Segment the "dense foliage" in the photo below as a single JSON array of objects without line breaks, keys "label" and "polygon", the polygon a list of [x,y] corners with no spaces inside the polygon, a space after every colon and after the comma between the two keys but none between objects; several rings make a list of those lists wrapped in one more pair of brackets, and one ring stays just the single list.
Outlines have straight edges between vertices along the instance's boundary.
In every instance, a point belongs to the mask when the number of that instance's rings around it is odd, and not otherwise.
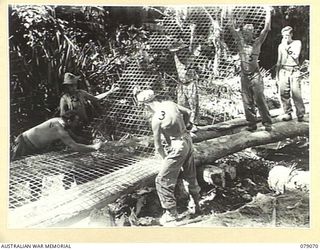
[{"label": "dense foliage", "polygon": [[[63,90],[61,86],[65,72],[71,72],[82,76],[82,83],[86,86],[80,86],[93,93],[100,93],[106,89],[119,78],[129,60],[140,60],[144,43],[148,37],[148,32],[129,23],[128,25],[114,23],[110,21],[106,23],[112,15],[108,8],[96,7],[73,7],[43,6],[11,6],[10,11],[10,84],[12,107],[12,125],[20,128],[29,126],[27,117],[37,116],[31,123],[35,123],[56,114],[59,98]],[[118,9],[119,15],[122,9]]]},{"label": "dense foliage", "polygon": [[[83,88],[94,94],[102,92],[109,88],[111,84],[117,81],[130,61],[135,60],[143,65],[151,59],[146,52],[148,48],[147,42],[151,31],[157,27],[154,22],[164,16],[174,14],[169,7],[111,7],[28,5],[12,5],[9,9],[10,78],[11,110],[11,134],[14,135],[50,117],[57,115],[59,98],[63,91],[62,87],[63,75],[68,71],[81,75]],[[271,69],[274,65],[277,53],[276,49],[280,39],[280,29],[285,25],[292,25],[295,29],[296,38],[303,40],[303,59],[309,59],[309,6],[279,6],[274,8],[272,23],[272,30],[265,43],[261,56],[261,65],[267,69]]]}]

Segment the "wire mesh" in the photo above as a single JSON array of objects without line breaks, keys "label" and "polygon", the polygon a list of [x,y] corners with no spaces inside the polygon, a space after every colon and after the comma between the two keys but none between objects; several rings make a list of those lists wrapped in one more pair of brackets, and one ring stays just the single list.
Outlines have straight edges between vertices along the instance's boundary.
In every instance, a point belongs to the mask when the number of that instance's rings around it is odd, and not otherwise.
[{"label": "wire mesh", "polygon": [[[219,99],[225,97],[226,107],[238,108],[239,103],[230,103],[230,94],[239,95],[240,91],[232,91],[228,86],[228,81],[240,74],[236,63],[237,45],[227,25],[231,14],[239,26],[249,23],[254,24],[256,38],[264,27],[265,11],[262,6],[234,6],[231,11],[223,7],[215,6],[207,7],[185,7],[186,16],[179,21],[180,16],[176,13],[167,16],[158,22],[161,29],[151,34],[146,51],[152,60],[153,68],[149,64],[142,66],[138,61],[133,61],[126,69],[118,82],[121,88],[112,98],[111,102],[106,103],[105,116],[101,119],[97,119],[92,125],[94,130],[102,136],[111,135],[118,138],[129,135],[137,137],[151,135],[150,125],[148,121],[148,116],[135,101],[133,93],[135,87],[139,86],[140,90],[153,89],[160,99],[177,101],[176,89],[180,81],[179,77],[180,69],[176,67],[174,57],[175,53],[181,62],[188,67],[196,68],[199,76],[200,101],[207,94],[219,95]],[[174,52],[169,49],[177,43],[184,44],[184,48]],[[139,149],[143,152],[153,152],[152,145]],[[222,84],[228,91],[213,91],[221,88]],[[190,24],[195,24],[195,31],[191,33]],[[204,113],[205,107],[200,107],[200,113]],[[191,52],[198,48],[197,56]]]},{"label": "wire mesh", "polygon": [[[43,176],[38,169],[32,175],[24,176],[25,180],[21,178],[18,183],[12,183],[15,188],[15,195],[11,194],[11,206],[9,212],[9,226],[15,228],[34,228],[54,226],[64,226],[73,221],[73,217],[81,216],[95,207],[107,202],[113,202],[121,194],[129,189],[141,185],[141,176],[147,178],[155,175],[159,171],[160,161],[152,157],[147,158],[135,156],[110,156],[102,152],[93,152],[90,156],[82,154],[70,154],[66,153],[61,156],[51,155],[51,157],[57,156],[54,160],[58,159],[66,162],[76,160],[74,168],[76,174],[80,174],[86,182],[66,190],[62,183],[63,175],[70,173],[61,169],[61,162],[57,162],[56,167],[52,167],[53,171],[48,171]],[[42,178],[41,183],[41,197],[37,198],[37,202],[30,202],[26,196],[31,196],[30,191],[26,189],[25,185],[22,181],[29,182],[35,178],[38,179]],[[23,161],[16,161],[11,171],[11,176],[17,176],[17,169],[24,167],[24,172],[29,173],[36,165],[22,165]],[[86,177],[88,173],[98,179],[94,181],[89,181]],[[90,164],[85,167],[81,164],[82,171],[77,171],[79,162],[79,158],[81,163]],[[18,190],[20,182],[25,189]],[[41,156],[44,161],[50,154]],[[40,157],[33,157],[32,162],[35,162]],[[92,161],[100,163],[91,167]],[[70,166],[64,166],[63,167],[70,168]],[[94,167],[94,171],[90,170]],[[58,171],[57,166],[60,166]],[[29,190],[31,185],[28,185]]]},{"label": "wire mesh", "polygon": [[[140,90],[153,89],[159,98],[165,100],[169,99],[176,101],[176,88],[179,82],[179,71],[176,67],[174,55],[169,48],[178,41],[188,46],[176,52],[180,60],[188,66],[197,68],[199,75],[199,83],[204,91],[204,95],[210,93],[215,94],[213,90],[224,80],[237,75],[237,71],[233,57],[236,53],[236,44],[227,27],[228,16],[224,14],[224,9],[220,7],[187,7],[188,17],[187,22],[181,25],[177,20],[177,15],[169,15],[159,22],[163,29],[152,34],[149,40],[147,53],[154,58],[154,67],[146,67],[135,61],[131,62],[122,75],[118,83],[121,89],[112,96],[110,100],[105,103],[105,113],[103,117],[94,121],[92,127],[96,135],[105,137],[111,136],[118,140],[129,135],[136,137],[148,136],[152,134],[147,113],[136,103],[133,93],[135,87],[139,86]],[[10,163],[9,208],[14,209],[30,203],[44,196],[49,196],[59,190],[65,190],[101,177],[130,166],[138,161],[141,156],[135,155],[128,156],[118,155],[110,155],[106,153],[97,153],[85,154],[65,152],[54,152],[41,155],[32,156]],[[257,37],[263,26],[265,11],[261,6],[242,6],[234,8],[232,13],[239,24],[250,23],[254,24]],[[196,47],[201,45],[200,53],[196,56],[191,53],[188,47],[192,39],[194,43],[190,46]],[[153,150],[152,146],[140,146],[136,151],[152,154]],[[218,30],[213,27],[212,19],[217,22],[222,32],[214,37],[213,33]],[[191,40],[190,23],[196,23],[195,35]],[[88,197],[88,203],[92,203],[95,197]],[[98,191],[90,195],[102,195]],[[225,95],[231,95],[232,91],[228,90]]]},{"label": "wire mesh", "polygon": [[137,162],[142,157],[136,156],[131,156],[115,155],[109,156],[103,152],[98,152],[87,154],[65,152],[63,153],[52,152],[41,155],[30,156],[10,163],[9,206],[11,209],[22,206],[46,196],[52,195],[55,192],[69,189],[74,186],[83,184],[129,166]]}]

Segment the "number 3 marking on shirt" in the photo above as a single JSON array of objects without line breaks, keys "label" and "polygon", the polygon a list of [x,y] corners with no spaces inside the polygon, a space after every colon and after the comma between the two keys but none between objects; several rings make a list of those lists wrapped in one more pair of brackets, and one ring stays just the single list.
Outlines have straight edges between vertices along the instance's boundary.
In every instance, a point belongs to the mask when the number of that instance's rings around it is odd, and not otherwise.
[{"label": "number 3 marking on shirt", "polygon": [[165,111],[161,111],[161,117],[157,118],[160,120],[163,120],[165,117],[165,113],[166,115]]}]

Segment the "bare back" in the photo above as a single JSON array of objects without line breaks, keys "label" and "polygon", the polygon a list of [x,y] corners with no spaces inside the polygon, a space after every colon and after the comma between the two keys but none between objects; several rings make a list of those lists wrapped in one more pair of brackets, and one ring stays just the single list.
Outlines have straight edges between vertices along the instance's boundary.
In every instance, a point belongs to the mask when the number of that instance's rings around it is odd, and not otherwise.
[{"label": "bare back", "polygon": [[155,109],[155,112],[152,119],[152,123],[155,124],[159,124],[160,126],[161,132],[165,135],[172,137],[179,137],[187,131],[186,128],[184,121],[183,116],[179,110],[178,105],[171,101],[162,101],[164,102],[159,102]]},{"label": "bare back", "polygon": [[28,130],[23,133],[33,144],[35,146],[40,149],[47,146],[53,142],[54,141],[62,138],[66,132],[63,127],[63,120],[60,118],[52,118]]}]

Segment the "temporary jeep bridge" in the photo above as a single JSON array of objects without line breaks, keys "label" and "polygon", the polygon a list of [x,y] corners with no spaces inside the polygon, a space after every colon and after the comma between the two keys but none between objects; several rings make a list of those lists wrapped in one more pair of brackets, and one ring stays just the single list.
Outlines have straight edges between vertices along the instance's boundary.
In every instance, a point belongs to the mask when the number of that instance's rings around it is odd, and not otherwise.
[{"label": "temporary jeep bridge", "polygon": [[[153,157],[153,148],[149,143],[130,152],[110,153],[106,151],[87,153],[81,153],[66,151],[54,152],[26,157],[10,163],[9,208],[8,224],[10,228],[24,228],[57,227],[69,225],[74,220],[88,215],[94,207],[100,207],[115,201],[120,195],[138,188],[141,183],[145,185],[147,181],[159,171],[160,162]],[[105,115],[93,122],[92,127],[98,136],[104,136],[112,131],[112,135],[116,138],[138,138],[151,135],[150,125],[145,117],[144,111],[135,104],[133,93],[135,86],[140,86],[140,89],[152,88],[160,98],[175,100],[175,90],[178,80],[173,53],[168,50],[172,44],[179,42],[189,45],[191,40],[196,44],[200,44],[208,50],[202,50],[198,57],[191,56],[188,48],[179,50],[177,54],[181,62],[185,63],[189,67],[196,67],[199,72],[200,82],[206,82],[213,85],[216,80],[228,79],[230,72],[236,74],[233,57],[236,53],[235,43],[227,27],[228,13],[220,7],[210,7],[188,7],[185,16],[174,15],[165,17],[159,24],[160,29],[152,33],[149,42],[150,48],[147,53],[157,59],[157,70],[153,70],[133,61],[125,70],[118,83],[121,89],[112,96],[111,105],[105,108]],[[248,23],[253,23],[258,34],[264,25],[265,9],[260,6],[241,6],[233,9],[233,15],[239,24]],[[196,24],[195,33],[190,32],[190,23]],[[177,18],[181,19],[180,24],[185,21],[180,27]]]}]

